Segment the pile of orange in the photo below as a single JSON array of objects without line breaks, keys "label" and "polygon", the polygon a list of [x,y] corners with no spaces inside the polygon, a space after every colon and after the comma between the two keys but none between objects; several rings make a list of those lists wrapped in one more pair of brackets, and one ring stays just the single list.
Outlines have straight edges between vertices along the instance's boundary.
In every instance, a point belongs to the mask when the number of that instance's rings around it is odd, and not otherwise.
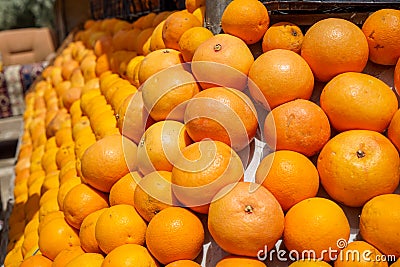
[{"label": "pile of orange", "polygon": [[[204,27],[205,0],[186,0],[186,10],[172,12],[150,13],[132,23],[114,18],[86,22],[83,28],[43,73],[41,78],[27,94],[23,133],[15,170],[14,207],[8,221],[8,246],[4,266],[103,267],[146,266],[199,267],[204,255],[203,245],[213,239],[218,246],[229,255],[216,259],[212,266],[271,266],[268,261],[262,262],[256,257],[269,252],[282,240],[281,249],[302,253],[312,250],[316,255],[294,262],[289,266],[388,266],[388,262],[347,261],[340,257],[348,251],[371,251],[371,255],[393,255],[400,258],[400,196],[395,192],[399,185],[400,113],[395,89],[400,89],[400,11],[387,9],[372,13],[361,27],[343,19],[329,18],[315,23],[303,34],[299,27],[287,21],[271,25],[268,11],[259,0],[234,0],[226,8],[221,19],[223,34],[213,34]],[[393,88],[381,80],[363,72],[369,60],[375,64],[395,65]],[[266,152],[256,167],[255,177],[246,177],[245,171],[253,156],[255,137],[264,142]],[[360,226],[350,224],[342,206],[359,208]],[[358,228],[362,241],[352,241],[345,250],[338,241],[349,242],[351,228]],[[334,248],[337,261],[322,252]],[[260,43],[263,52],[260,56],[254,49],[254,43]],[[315,84],[323,85],[322,93],[315,90]]]}]

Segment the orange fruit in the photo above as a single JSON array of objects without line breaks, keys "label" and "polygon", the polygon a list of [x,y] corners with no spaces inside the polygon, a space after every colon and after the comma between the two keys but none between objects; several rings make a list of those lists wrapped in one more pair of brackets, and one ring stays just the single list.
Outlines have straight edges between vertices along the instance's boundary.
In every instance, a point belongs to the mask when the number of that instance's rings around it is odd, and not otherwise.
[{"label": "orange fruit", "polygon": [[120,204],[126,204],[134,206],[134,193],[137,186],[137,184],[141,179],[141,177],[139,173],[135,171],[136,172],[131,172],[127,174],[117,181],[111,188],[109,195],[109,200],[110,206],[112,206]]},{"label": "orange fruit", "polygon": [[146,230],[147,227],[146,222],[142,219],[133,206],[122,204],[119,205],[115,205],[108,208],[98,217],[95,229],[95,237],[101,250],[107,254],[117,247],[126,244],[135,244],[144,245]]},{"label": "orange fruit", "polygon": [[148,174],[154,171],[171,171],[175,162],[180,155],[182,150],[189,145],[191,141],[186,130],[185,125],[179,122],[171,120],[166,120],[155,123],[146,130],[141,139],[137,150],[138,166],[138,170],[144,175]]},{"label": "orange fruit", "polygon": [[206,5],[206,1],[204,0],[185,0],[185,6],[188,12],[192,13],[198,8]]},{"label": "orange fruit", "polygon": [[272,109],[284,103],[297,99],[310,99],[314,86],[314,77],[312,72],[306,61],[296,53],[292,51],[281,49],[275,49],[265,53],[256,59],[249,72],[249,86],[250,92],[254,99],[262,104],[267,109]]},{"label": "orange fruit", "polygon": [[69,262],[65,267],[78,267],[82,266],[89,267],[101,267],[104,260],[104,256],[102,254],[94,253],[85,253],[76,257]]},{"label": "orange fruit", "polygon": [[323,261],[316,260],[312,259],[310,259],[305,260],[299,260],[295,262],[288,266],[293,267],[327,267],[331,266],[331,265]]},{"label": "orange fruit", "polygon": [[397,110],[391,120],[389,126],[387,130],[387,136],[391,142],[395,145],[398,150],[400,150],[400,111],[398,110]]},{"label": "orange fruit", "polygon": [[276,143],[276,150],[290,150],[298,152],[308,156],[312,156],[319,152],[329,139],[331,134],[329,121],[323,110],[316,104],[308,100],[298,99],[283,104],[273,109],[266,117],[264,127],[264,134],[267,144],[271,147],[275,147]]},{"label": "orange fruit", "polygon": [[[284,215],[279,203],[273,195],[265,188],[257,184],[246,182],[238,182],[240,183],[227,185],[216,194],[210,205],[208,217],[208,228],[212,237],[219,246],[226,252],[238,255],[256,257],[259,251],[265,248],[272,248],[283,233],[284,221]],[[249,232],[248,229],[254,229]]]},{"label": "orange fruit", "polygon": [[154,19],[152,25],[154,27],[155,27],[161,24],[173,11],[163,11],[159,13],[154,17]]},{"label": "orange fruit", "polygon": [[189,260],[179,260],[170,263],[165,266],[166,267],[199,267],[202,266],[193,261]]},{"label": "orange fruit", "polygon": [[311,26],[305,34],[302,45],[301,54],[310,66],[315,76],[315,78],[323,82],[327,82],[338,74],[351,71],[354,72],[361,72],[367,64],[368,58],[368,43],[366,38],[360,28],[351,22],[340,18],[328,18],[317,22]]},{"label": "orange fruit", "polygon": [[347,267],[345,266],[364,267],[372,266],[379,267],[388,267],[388,262],[383,258],[384,256],[379,252],[380,251],[368,243],[364,241],[353,241],[346,246],[340,253],[337,260],[333,263],[335,267]]},{"label": "orange fruit", "polygon": [[205,14],[206,8],[205,6],[201,6],[194,10],[193,15],[204,25],[205,18]]},{"label": "orange fruit", "polygon": [[120,267],[127,266],[148,267],[157,267],[159,266],[152,256],[145,247],[135,244],[126,244],[118,247],[113,250],[108,254],[104,260],[102,267]]},{"label": "orange fruit", "polygon": [[400,201],[400,196],[397,194],[385,194],[375,197],[367,202],[362,209],[359,227],[362,238],[367,242],[375,247],[382,253],[386,255],[393,255],[398,258],[400,256],[399,231],[398,227],[400,219],[399,213]]},{"label": "orange fruit", "polygon": [[181,203],[201,213],[208,213],[208,206],[214,196],[220,189],[229,184],[237,182],[243,178],[243,167],[240,159],[236,152],[224,143],[217,141],[206,140],[191,144],[182,150],[182,156],[176,162],[172,170],[172,175],[173,193]]},{"label": "orange fruit", "polygon": [[95,211],[108,207],[108,196],[102,192],[99,191],[85,184],[79,184],[72,188],[66,195],[64,199],[63,205],[63,209],[66,221],[72,226],[79,229],[85,217]]},{"label": "orange fruit", "polygon": [[[204,240],[204,230],[201,222],[192,212],[180,207],[170,207],[160,211],[150,222],[146,234],[146,243],[147,247],[153,256],[161,263],[166,265],[174,261],[186,259],[191,260],[195,259],[199,254],[201,252]],[[174,242],[170,242],[169,240],[174,240]]]},{"label": "orange fruit", "polygon": [[201,43],[202,43],[212,37],[213,37],[213,33],[209,30],[207,28],[201,27],[193,27],[184,32],[181,37],[179,41],[179,49],[185,62],[191,62],[195,51]]},{"label": "orange fruit", "polygon": [[79,237],[81,242],[81,246],[84,251],[88,253],[101,253],[101,249],[99,248],[98,243],[95,237],[95,229],[97,221],[99,217],[106,209],[107,208],[104,208],[93,212],[86,216],[82,223],[80,228],[79,231]]},{"label": "orange fruit", "polygon": [[61,251],[54,260],[52,266],[53,267],[63,267],[76,257],[80,255],[84,254],[84,252],[81,247],[82,246],[74,246],[69,248],[68,248]]},{"label": "orange fruit", "polygon": [[261,184],[271,192],[276,198],[285,212],[289,210],[295,204],[305,199],[316,196],[319,188],[319,174],[314,164],[305,156],[297,152],[286,150],[281,150],[269,154],[262,160],[257,168],[255,176],[256,182]]},{"label": "orange fruit", "polygon": [[384,136],[377,132],[365,130],[350,130],[337,135],[330,140],[324,147],[319,155],[317,165],[322,185],[330,196],[337,201],[351,207],[361,207],[369,200],[375,196],[394,192],[399,184],[399,168],[400,164],[399,155],[393,144]]},{"label": "orange fruit", "polygon": [[400,11],[393,9],[382,9],[371,13],[362,26],[362,30],[367,39],[369,48],[369,59],[375,63],[385,65],[395,65],[400,55],[400,47],[398,37],[400,33],[399,26],[400,28]]},{"label": "orange fruit", "polygon": [[175,65],[183,63],[182,56],[180,52],[176,50],[172,49],[160,49],[162,50],[157,50],[150,53],[144,57],[140,64],[139,71],[138,76],[139,74],[139,81],[141,85],[149,78],[153,75],[162,70]]},{"label": "orange fruit", "polygon": [[398,94],[400,91],[399,91],[400,89],[400,59],[399,59],[396,64],[394,72],[394,88]]},{"label": "orange fruit", "polygon": [[64,218],[54,218],[47,222],[41,229],[39,233],[39,248],[43,255],[47,257],[53,261],[59,253],[63,250],[69,247],[75,246],[79,246],[80,242],[78,234],[74,228],[68,224]]},{"label": "orange fruit", "polygon": [[178,11],[173,13],[166,18],[163,28],[162,32],[162,36],[164,43],[167,48],[171,48],[179,51],[179,40],[184,32],[189,29],[193,27],[199,27],[203,24],[192,14],[184,10],[182,11]]},{"label": "orange fruit", "polygon": [[144,56],[137,56],[133,58],[128,62],[126,69],[126,73],[125,77],[132,85],[134,82],[134,71],[137,65],[139,65],[144,58]]},{"label": "orange fruit", "polygon": [[248,44],[253,44],[261,40],[268,28],[270,20],[269,18],[268,11],[264,4],[257,0],[239,0],[230,2],[223,12],[221,19],[221,23],[222,29],[224,33],[239,37]]},{"label": "orange fruit", "polygon": [[245,148],[254,138],[257,130],[258,125],[257,112],[250,98],[239,90],[221,87],[213,87],[196,94],[188,103],[184,115],[184,119],[187,131],[190,137],[197,142],[207,138],[223,142],[232,147],[235,151],[239,151]]},{"label": "orange fruit", "polygon": [[113,184],[126,174],[135,169],[136,165],[136,154],[137,146],[130,140],[118,134],[107,136],[99,140],[88,148],[83,155],[81,161],[81,169],[86,182],[98,190],[105,192],[109,192]]},{"label": "orange fruit", "polygon": [[51,212],[42,217],[39,217],[39,223],[38,232],[40,233],[44,226],[49,222],[54,219],[59,218],[64,218],[64,215],[62,211],[55,211]]},{"label": "orange fruit", "polygon": [[349,223],[342,209],[334,202],[328,199],[315,197],[304,200],[293,206],[287,213],[285,219],[285,224],[283,236],[283,241],[286,247],[289,251],[293,250],[300,254],[307,250],[314,250],[315,256],[310,253],[309,258],[322,257],[325,261],[329,261],[329,257],[336,256],[339,254],[334,252],[330,255],[321,252],[328,249],[340,251],[338,244],[338,240],[348,241],[350,234],[350,228]]},{"label": "orange fruit", "polygon": [[148,40],[151,36],[154,30],[154,28],[149,28],[142,30],[137,36],[136,44],[135,44],[137,55],[144,55],[144,48],[143,50],[144,45]]},{"label": "orange fruit", "polygon": [[[152,118],[156,121],[171,119],[169,120],[183,121],[183,116],[186,106],[188,100],[198,93],[200,89],[195,79],[191,73],[185,70],[180,65],[160,72],[150,78],[143,84],[142,89],[143,103]],[[157,91],[153,89],[157,87]]]},{"label": "orange fruit", "polygon": [[120,133],[127,138],[138,144],[146,128],[153,124],[153,120],[152,120],[144,106],[143,99],[141,90],[127,97],[122,104],[118,112],[118,118],[117,123]]},{"label": "orange fruit", "polygon": [[64,92],[62,96],[61,97],[63,105],[67,110],[70,110],[71,105],[80,98],[82,89],[79,87],[71,87],[68,91]]},{"label": "orange fruit", "polygon": [[52,265],[52,261],[46,257],[41,255],[33,255],[35,256],[31,256],[25,259],[24,260],[19,266],[24,267],[51,267]]},{"label": "orange fruit", "polygon": [[150,173],[146,175],[139,181],[134,193],[134,204],[135,208],[140,215],[148,222],[159,212],[164,209],[172,206],[178,203],[173,195],[171,187],[171,172],[165,171],[156,171]]},{"label": "orange fruit", "polygon": [[250,68],[254,61],[254,57],[244,41],[234,36],[226,34],[218,34],[203,42],[203,43],[197,48],[193,56],[191,67],[194,75],[199,82],[202,82],[202,87],[223,86],[243,90],[247,84],[247,78]]},{"label": "orange fruit", "polygon": [[[377,78],[367,74],[361,73],[348,72],[348,73],[339,74],[326,84],[320,96],[320,105],[327,115],[332,126],[339,131],[358,129],[372,130],[382,132],[387,128],[394,114],[398,108],[398,101],[396,95],[387,84]],[[369,100],[376,99],[373,103]]]},{"label": "orange fruit", "polygon": [[166,20],[164,20],[159,23],[159,24],[155,26],[154,30],[150,39],[150,48],[149,46],[150,51],[154,51],[162,49],[165,49],[166,47],[164,43],[164,41],[162,37],[162,32],[165,21]]},{"label": "orange fruit", "polygon": [[227,256],[222,259],[216,264],[216,267],[229,267],[234,266],[253,267],[267,267],[264,263],[259,260],[255,258],[251,258],[239,256]]},{"label": "orange fruit", "polygon": [[304,36],[300,28],[296,25],[292,23],[288,22],[279,22],[270,26],[265,33],[263,37],[262,43],[262,47],[263,53],[275,49],[283,49],[290,50],[297,53],[300,53],[303,40]]}]

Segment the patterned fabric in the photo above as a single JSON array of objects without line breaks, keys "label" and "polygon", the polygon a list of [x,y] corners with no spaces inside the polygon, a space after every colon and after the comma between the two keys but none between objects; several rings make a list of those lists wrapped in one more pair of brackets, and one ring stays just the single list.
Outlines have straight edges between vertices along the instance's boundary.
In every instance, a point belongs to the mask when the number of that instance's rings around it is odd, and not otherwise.
[{"label": "patterned fabric", "polygon": [[48,64],[48,62],[39,62],[41,63],[36,63],[24,65],[20,65],[6,66],[0,74],[0,118],[15,116],[23,114],[24,110],[24,94],[28,91],[30,87],[37,77],[41,74],[43,70]]}]

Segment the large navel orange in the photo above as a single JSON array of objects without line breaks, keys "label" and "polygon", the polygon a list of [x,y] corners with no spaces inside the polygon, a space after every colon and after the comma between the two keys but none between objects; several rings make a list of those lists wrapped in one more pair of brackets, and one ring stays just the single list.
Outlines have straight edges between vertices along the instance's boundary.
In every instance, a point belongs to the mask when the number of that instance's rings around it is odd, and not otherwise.
[{"label": "large navel orange", "polygon": [[217,263],[216,267],[229,267],[234,266],[253,267],[266,267],[266,265],[261,261],[256,258],[254,258],[239,256],[228,255],[222,259]]},{"label": "large navel orange", "polygon": [[168,264],[174,261],[181,260],[193,260],[199,255],[202,249],[204,240],[204,229],[202,224],[198,217],[186,209],[179,207],[170,207],[159,212],[150,222],[146,234],[146,243],[147,247],[153,256],[162,264]]},{"label": "large navel orange", "polygon": [[[340,240],[348,241],[350,234],[350,225],[341,207],[331,200],[323,198],[316,197],[304,200],[293,206],[287,213],[285,217],[285,226],[283,236],[283,241],[286,248],[290,251],[296,251],[301,255],[305,250],[315,252],[315,255],[310,254],[309,257],[314,258],[318,258],[322,257],[325,261],[331,261],[330,257],[336,257],[340,251],[339,244]],[[336,250],[336,253],[323,253],[322,252],[329,249]]]},{"label": "large navel orange", "polygon": [[285,49],[290,50],[297,53],[300,53],[303,40],[304,36],[301,29],[296,25],[292,23],[288,22],[279,22],[270,26],[264,35],[262,42],[262,47],[263,53],[275,49]]},{"label": "large navel orange", "polygon": [[118,267],[127,266],[148,267],[158,267],[159,265],[146,248],[142,246],[135,244],[126,244],[118,247],[113,250],[109,253],[108,253],[103,262],[102,267]]},{"label": "large navel orange", "polygon": [[76,257],[68,263],[65,267],[78,267],[82,266],[89,267],[101,267],[104,260],[104,256],[102,254],[98,253],[85,253]]},{"label": "large navel orange", "polygon": [[171,171],[176,161],[181,155],[181,151],[192,142],[187,132],[185,125],[179,122],[171,120],[167,120],[163,121],[160,121],[150,126],[144,133],[139,143],[137,152],[138,164],[138,169],[144,176],[154,171]]},{"label": "large navel orange", "polygon": [[189,260],[179,260],[170,263],[165,266],[166,267],[200,267],[201,265],[193,261]]},{"label": "large navel orange", "polygon": [[233,254],[245,256],[256,257],[260,250],[264,250],[266,246],[268,250],[272,249],[277,241],[281,236],[283,232],[284,220],[284,215],[279,203],[273,195],[265,188],[257,184],[246,182],[238,182],[240,183],[228,185],[219,191],[211,203],[208,216],[208,228],[212,237],[221,248],[226,251]]},{"label": "large navel orange", "polygon": [[70,190],[66,195],[64,199],[63,205],[63,209],[66,221],[72,226],[77,229],[79,229],[85,217],[94,212],[101,209],[108,207],[108,197],[104,193],[97,190],[88,185],[84,184],[79,184]]},{"label": "large navel orange", "polygon": [[102,252],[99,246],[95,236],[95,229],[97,221],[100,216],[106,209],[107,208],[103,208],[93,212],[86,216],[83,221],[79,230],[79,236],[81,244],[81,247],[85,252],[90,253],[100,253]]},{"label": "large navel orange", "polygon": [[187,102],[200,91],[199,86],[191,73],[182,68],[183,67],[179,65],[168,69],[164,70],[151,77],[143,84],[142,89],[143,102],[146,109],[149,113],[152,119],[156,121],[171,119],[169,120],[183,121],[183,118]]},{"label": "large navel orange", "polygon": [[399,184],[399,168],[400,164],[399,155],[395,147],[386,137],[379,133],[373,131],[363,130],[350,130],[337,135],[330,140],[324,147],[318,157],[317,167],[320,175],[321,183],[330,196],[337,201],[349,206],[356,207],[361,207],[369,200],[375,196],[394,192]]},{"label": "large navel orange", "polygon": [[193,209],[198,212],[204,213],[208,213],[208,207],[215,194],[226,185],[237,182],[243,179],[244,172],[241,160],[236,152],[227,145],[219,141],[204,140],[199,142],[193,143],[182,150],[182,154],[175,164],[172,170],[172,176],[173,190],[174,194],[181,203]]},{"label": "large navel orange", "polygon": [[377,248],[382,254],[389,255],[393,255],[398,258],[400,255],[400,245],[399,230],[400,216],[399,212],[400,202],[400,196],[397,194],[385,194],[376,197],[367,202],[364,206],[361,213],[359,227],[361,236],[364,240]]},{"label": "large navel orange", "polygon": [[309,66],[305,60],[295,52],[282,49],[276,49],[267,52],[258,57],[250,68],[249,75],[249,87],[251,95],[256,101],[261,103],[267,109],[272,109],[281,104],[297,99],[310,99],[314,86],[314,76]]},{"label": "large navel orange", "polygon": [[87,183],[100,191],[109,192],[113,184],[126,174],[135,169],[136,165],[136,156],[137,146],[130,140],[118,134],[114,135],[111,135],[99,140],[85,151],[82,157],[81,164],[82,173]]},{"label": "large navel orange", "polygon": [[117,116],[118,118],[117,123],[120,133],[127,138],[131,140],[136,144],[138,144],[143,134],[148,127],[154,123],[153,119],[149,116],[148,112],[144,106],[143,99],[141,90],[137,92],[130,96],[126,98],[120,107]]},{"label": "large navel orange", "polygon": [[171,172],[167,171],[155,171],[146,175],[139,181],[134,193],[134,205],[139,214],[148,222],[158,213],[165,208],[173,206],[178,204],[176,199],[172,192],[171,179]]},{"label": "large navel orange", "polygon": [[139,81],[141,85],[149,78],[156,73],[162,70],[175,65],[183,63],[182,55],[178,50],[170,49],[160,49],[162,50],[157,50],[150,53],[144,57],[140,64],[139,71],[138,76],[139,74]]},{"label": "large navel orange", "polygon": [[24,261],[18,266],[25,267],[51,267],[52,265],[52,261],[46,257],[41,255],[34,255],[24,259]]},{"label": "large navel orange", "polygon": [[117,247],[126,244],[136,244],[143,245],[145,241],[146,228],[147,228],[146,222],[142,219],[133,206],[124,204],[115,205],[108,208],[98,217],[95,228],[95,237],[101,250],[107,254]]},{"label": "large navel orange", "polygon": [[203,24],[192,14],[184,10],[178,11],[173,13],[166,18],[163,28],[162,33],[163,40],[167,48],[171,48],[179,51],[179,40],[183,33],[187,30],[193,27],[199,27]]},{"label": "large navel orange", "polygon": [[368,18],[367,18],[362,26],[362,30],[367,38],[369,49],[369,59],[375,63],[385,65],[395,65],[400,55],[400,46],[399,42],[400,26],[400,11],[395,9],[382,9],[372,13]]},{"label": "large navel orange", "polygon": [[288,150],[281,150],[269,154],[262,160],[257,168],[255,176],[256,182],[263,185],[266,188],[275,196],[282,207],[283,211],[288,211],[295,204],[307,198],[314,197],[316,196],[319,188],[319,177],[318,172],[314,164],[306,157],[300,153]]},{"label": "large navel orange", "polygon": [[244,89],[247,83],[247,78],[250,68],[254,61],[254,57],[244,41],[237,37],[227,34],[217,34],[204,42],[197,48],[193,56],[192,63],[192,71],[197,80],[201,83],[202,87],[207,88],[215,86],[224,86],[240,90]]},{"label": "large navel orange", "polygon": [[212,37],[213,37],[213,33],[209,30],[207,28],[201,27],[193,27],[184,32],[181,37],[179,41],[179,49],[185,62],[189,62],[192,61],[193,56],[196,50],[200,44]]},{"label": "large navel orange", "polygon": [[222,29],[224,33],[239,37],[248,44],[253,44],[261,40],[268,28],[270,21],[268,11],[264,4],[257,0],[239,0],[237,1],[233,1],[228,4],[223,13],[221,19],[221,23]]},{"label": "large navel orange", "polygon": [[110,206],[121,204],[135,205],[134,204],[134,194],[137,184],[141,179],[141,175],[138,172],[134,171],[135,172],[131,172],[124,176],[115,183],[112,187],[109,194],[109,202]]},{"label": "large navel orange", "polygon": [[396,95],[389,86],[379,79],[364,73],[347,72],[336,76],[324,87],[320,97],[320,105],[327,115],[331,124],[336,130],[341,131],[356,129],[372,130],[382,132],[387,128],[394,114],[398,108],[398,101]]},{"label": "large navel orange", "polygon": [[39,248],[43,255],[49,258],[49,259],[54,260],[59,253],[64,249],[74,246],[79,246],[80,242],[79,237],[77,231],[73,227],[69,225],[63,217],[59,218],[55,218],[47,222],[41,229],[39,233]]},{"label": "large navel orange", "polygon": [[247,95],[238,90],[224,87],[213,87],[196,94],[188,103],[184,115],[184,119],[187,131],[190,137],[197,142],[208,138],[217,141],[223,142],[232,147],[235,151],[239,151],[243,149],[254,139],[258,126],[257,112],[253,103]]},{"label": "large navel orange", "polygon": [[316,78],[323,82],[327,82],[338,74],[351,71],[356,72],[362,72],[367,63],[368,59],[368,43],[366,38],[360,28],[351,22],[344,19],[334,18],[330,18],[319,21],[311,26],[305,34],[304,39],[302,44],[301,55],[309,64]]},{"label": "large navel orange", "polygon": [[329,121],[323,110],[317,105],[309,100],[297,99],[281,105],[273,109],[266,117],[264,127],[264,136],[266,141],[269,146],[278,150],[290,150],[298,152],[308,156],[312,156],[319,152],[329,139],[331,133]]},{"label": "large navel orange", "polygon": [[64,266],[70,262],[70,261],[76,257],[85,253],[82,249],[81,246],[74,246],[65,249],[60,252],[54,260],[52,264],[52,267],[66,267]]}]

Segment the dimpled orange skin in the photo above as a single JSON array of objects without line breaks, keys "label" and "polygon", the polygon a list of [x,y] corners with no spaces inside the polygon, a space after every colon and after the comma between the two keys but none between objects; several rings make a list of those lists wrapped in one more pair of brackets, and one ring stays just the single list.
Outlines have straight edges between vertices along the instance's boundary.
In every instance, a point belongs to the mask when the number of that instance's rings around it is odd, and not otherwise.
[{"label": "dimpled orange skin", "polygon": [[369,59],[375,63],[385,65],[395,65],[400,55],[400,42],[400,11],[393,9],[381,9],[371,14],[365,21],[362,27],[362,30],[367,38],[369,49]]},{"label": "dimpled orange skin", "polygon": [[276,144],[276,150],[292,150],[303,154],[306,156],[312,156],[319,152],[328,140],[329,140],[331,133],[329,121],[323,110],[317,105],[309,100],[298,99],[297,100],[291,101],[274,108],[266,117],[264,127],[264,134],[266,142],[272,147]]},{"label": "dimpled orange skin", "polygon": [[320,175],[321,183],[329,195],[337,201],[352,207],[360,207],[373,197],[382,194],[393,193],[399,184],[399,155],[393,144],[385,137],[379,133],[373,131],[363,130],[350,130],[337,135],[328,142],[322,150],[318,158],[317,167]]},{"label": "dimpled orange skin", "polygon": [[400,258],[400,240],[399,236],[400,214],[399,212],[400,208],[400,195],[396,194],[383,194],[372,199],[364,205],[361,213],[359,226],[361,235],[363,239],[377,248],[384,254],[389,255],[393,255]]},{"label": "dimpled orange skin", "polygon": [[285,218],[285,225],[283,237],[283,241],[286,247],[289,251],[294,250],[301,254],[304,250],[313,250],[318,258],[323,254],[325,262],[329,260],[329,253],[322,254],[322,251],[330,248],[336,250],[340,249],[337,244],[339,240],[344,239],[346,242],[350,236],[350,226],[345,214],[341,208],[334,201],[324,198],[314,197],[299,202],[288,211]]},{"label": "dimpled orange skin", "polygon": [[253,257],[257,256],[260,250],[265,250],[265,245],[269,251],[281,236],[284,228],[284,215],[279,203],[273,195],[265,188],[257,184],[246,182],[238,182],[240,183],[227,185],[216,194],[210,205],[208,219],[208,228],[211,235],[218,245],[227,252],[237,255]]},{"label": "dimpled orange skin", "polygon": [[324,82],[328,81],[338,74],[349,71],[360,72],[365,68],[368,60],[368,43],[361,29],[353,23],[343,19],[333,18],[329,18],[320,21],[312,25],[305,34],[302,45],[301,55],[308,63],[313,71],[316,79]]},{"label": "dimpled orange skin", "polygon": [[233,266],[248,267],[267,267],[264,263],[259,260],[255,258],[252,258],[237,256],[230,255],[225,257],[217,263],[216,267],[229,267]]},{"label": "dimpled orange skin", "polygon": [[283,49],[274,49],[263,54],[257,58],[251,67],[249,73],[249,80],[248,85],[252,96],[256,101],[261,103],[266,109],[272,109],[281,104],[297,99],[310,99],[314,86],[314,76],[307,62],[299,55],[295,52]]},{"label": "dimpled orange skin", "polygon": [[379,79],[367,74],[352,72],[347,72],[336,76],[331,81],[327,83],[322,92],[320,98],[320,105],[327,115],[331,124],[336,130],[341,131],[356,129],[360,129],[373,130],[379,132],[383,132],[388,126],[394,114],[398,108],[398,101],[396,96],[389,86]]},{"label": "dimpled orange skin", "polygon": [[184,208],[176,207],[170,207],[160,211],[150,222],[146,234],[146,240],[147,246],[152,255],[162,264],[167,264],[174,261],[186,259],[191,260],[195,259],[198,256],[202,249],[204,240],[204,229],[200,220],[192,213]]},{"label": "dimpled orange skin", "polygon": [[389,125],[387,132],[387,136],[390,140],[396,147],[399,151],[400,149],[400,110],[397,110],[392,119]]}]

